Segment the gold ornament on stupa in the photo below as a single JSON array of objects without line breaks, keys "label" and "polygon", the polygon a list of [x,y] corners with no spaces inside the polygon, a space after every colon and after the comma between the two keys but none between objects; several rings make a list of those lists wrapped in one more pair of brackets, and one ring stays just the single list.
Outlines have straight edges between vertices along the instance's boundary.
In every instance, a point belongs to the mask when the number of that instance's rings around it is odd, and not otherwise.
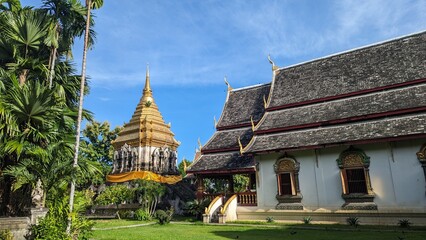
[{"label": "gold ornament on stupa", "polygon": [[147,66],[145,85],[142,96],[129,123],[125,124],[118,136],[112,143],[114,150],[114,154],[113,169],[110,175],[107,176],[107,181],[112,182],[123,182],[135,179],[143,179],[166,183],[173,184],[181,180],[176,166],[177,162],[177,149],[180,144],[174,137],[174,133],[171,130],[171,124],[166,124],[154,100],[150,84],[149,66]]}]

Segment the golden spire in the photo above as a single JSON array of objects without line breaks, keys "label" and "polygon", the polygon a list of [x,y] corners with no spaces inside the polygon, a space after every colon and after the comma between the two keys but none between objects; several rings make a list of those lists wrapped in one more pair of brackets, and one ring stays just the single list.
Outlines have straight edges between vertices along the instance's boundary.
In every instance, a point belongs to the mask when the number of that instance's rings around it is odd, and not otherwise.
[{"label": "golden spire", "polygon": [[170,128],[171,128],[171,124],[166,124],[154,100],[150,82],[149,65],[147,65],[146,72],[146,78],[145,85],[143,89],[143,94],[135,110],[129,123],[125,124],[123,129],[117,138],[114,142],[114,148],[117,148],[126,143],[133,146],[145,146],[162,147],[166,145],[174,150],[181,144],[174,137],[174,135]]},{"label": "golden spire", "polygon": [[146,71],[146,77],[145,86],[143,90],[143,95],[142,99],[148,106],[146,107],[149,107],[153,101],[152,95],[152,91],[150,85],[149,65],[150,64],[147,64]]}]

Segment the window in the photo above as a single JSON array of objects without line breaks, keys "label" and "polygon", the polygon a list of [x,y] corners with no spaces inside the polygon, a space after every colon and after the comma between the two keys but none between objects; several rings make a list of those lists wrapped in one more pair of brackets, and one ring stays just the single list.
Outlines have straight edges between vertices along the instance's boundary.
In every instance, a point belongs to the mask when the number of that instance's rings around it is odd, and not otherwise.
[{"label": "window", "polygon": [[346,176],[348,184],[348,192],[351,193],[367,193],[366,183],[365,178],[364,169],[362,168],[355,168],[353,169],[346,169]]},{"label": "window", "polygon": [[342,207],[346,210],[375,210],[378,208],[374,203],[374,193],[371,184],[369,173],[370,158],[362,150],[351,147],[341,153],[337,161],[340,170],[342,185],[342,197],[345,201],[345,203]]},{"label": "window", "polygon": [[278,159],[274,165],[274,169],[276,174],[277,180],[277,192],[276,199],[278,200],[277,209],[294,210],[303,210],[303,207],[301,203],[302,197],[300,193],[298,175],[299,173],[300,163],[293,158],[285,154],[283,158]]},{"label": "window", "polygon": [[292,187],[291,174],[292,173],[281,173],[283,174],[279,174],[279,195],[294,195],[294,188]]}]

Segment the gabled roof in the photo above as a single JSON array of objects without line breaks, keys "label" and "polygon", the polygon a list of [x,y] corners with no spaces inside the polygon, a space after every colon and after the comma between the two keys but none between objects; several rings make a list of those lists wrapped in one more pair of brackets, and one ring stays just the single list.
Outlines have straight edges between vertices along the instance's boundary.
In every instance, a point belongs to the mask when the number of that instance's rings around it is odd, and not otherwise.
[{"label": "gabled roof", "polygon": [[235,173],[242,172],[240,173],[252,172],[255,170],[254,167],[255,165],[253,156],[240,155],[240,152],[235,152],[230,152],[211,154],[202,155],[200,159],[192,164],[187,170],[187,173],[209,174],[212,173]]},{"label": "gabled roof", "polygon": [[256,135],[247,147],[248,151],[252,153],[259,153],[283,150],[319,148],[328,146],[345,144],[349,145],[362,143],[383,142],[401,139],[406,139],[421,138],[426,139],[426,113],[418,114],[401,116],[377,120],[338,125],[334,126],[314,128],[292,131],[261,135]]},{"label": "gabled roof", "polygon": [[286,68],[279,69],[272,84],[270,98],[265,115],[256,127],[253,139],[243,150],[247,153],[256,153],[282,150],[316,148],[339,144],[353,144],[367,142],[380,142],[411,138],[421,138],[426,136],[426,127],[424,123],[426,115],[426,31],[401,38],[327,57]]},{"label": "gabled roof", "polygon": [[190,166],[187,172],[199,174],[221,173],[250,172],[254,171],[254,158],[251,156],[241,156],[239,151],[240,149],[239,140],[243,147],[252,139],[253,134],[252,123],[259,121],[263,115],[265,110],[264,103],[264,99],[267,99],[270,87],[270,83],[246,88],[232,90],[228,92],[228,96],[220,119],[217,125],[217,130],[207,143],[201,149],[202,156]]},{"label": "gabled roof", "polygon": [[368,94],[331,101],[314,104],[293,108],[284,109],[267,112],[264,117],[255,130],[256,134],[261,134],[267,132],[272,132],[311,127],[323,126],[357,120],[361,120],[379,118],[385,116],[399,115],[402,112],[406,113],[422,111],[426,111],[426,83],[423,84],[384,91],[376,92]]},{"label": "gabled roof", "polygon": [[317,101],[325,101],[329,98],[344,97],[349,94],[361,93],[370,89],[377,89],[384,86],[394,85],[419,79],[425,78],[426,68],[426,31],[413,35],[366,47],[301,64],[278,70],[276,77],[271,88],[271,100],[268,104],[268,109],[283,108],[307,104]]},{"label": "gabled roof", "polygon": [[202,148],[202,153],[213,152],[219,152],[232,151],[239,150],[240,147],[238,141],[240,137],[241,144],[244,146],[248,144],[251,139],[253,135],[253,131],[252,131],[251,127],[242,127],[244,128],[232,129],[224,130],[215,132],[211,138]]},{"label": "gabled roof", "polygon": [[264,99],[268,99],[269,92],[270,88],[270,84],[264,84],[240,89],[235,89],[228,92],[228,98],[224,106],[221,117],[216,125],[217,129],[221,129],[234,128],[243,125],[251,125],[251,117],[255,123],[260,120],[263,115],[265,110],[264,103]]}]

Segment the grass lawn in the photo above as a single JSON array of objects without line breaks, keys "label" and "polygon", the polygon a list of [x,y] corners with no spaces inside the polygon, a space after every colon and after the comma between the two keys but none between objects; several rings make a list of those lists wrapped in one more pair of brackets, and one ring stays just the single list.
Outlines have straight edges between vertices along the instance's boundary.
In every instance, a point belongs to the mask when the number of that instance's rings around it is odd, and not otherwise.
[{"label": "grass lawn", "polygon": [[[371,239],[376,240],[386,239],[403,240],[426,240],[426,231],[406,231],[403,233],[401,229],[394,227],[392,231],[380,229],[376,231],[372,229],[357,229],[349,227],[336,230],[331,230],[322,225],[309,225],[309,227],[321,229],[301,229],[296,226],[285,225],[265,226],[267,225],[249,226],[213,225],[191,224],[169,224],[163,226],[157,224],[153,225],[129,228],[109,230],[95,230],[91,239],[99,240],[128,239],[161,240],[199,240],[232,239],[255,240],[273,240],[277,239],[306,240],[311,240],[322,239],[327,240],[354,239],[367,240]],[[113,222],[108,225],[108,227],[119,225],[114,225],[113,220],[107,220]],[[95,227],[100,228],[101,225],[96,224]],[[306,225],[299,225],[303,227]]]},{"label": "grass lawn", "polygon": [[103,219],[101,220],[94,220],[95,223],[94,228],[107,228],[121,226],[137,225],[139,224],[148,223],[146,222],[136,220],[120,219],[122,220],[116,219]]}]

